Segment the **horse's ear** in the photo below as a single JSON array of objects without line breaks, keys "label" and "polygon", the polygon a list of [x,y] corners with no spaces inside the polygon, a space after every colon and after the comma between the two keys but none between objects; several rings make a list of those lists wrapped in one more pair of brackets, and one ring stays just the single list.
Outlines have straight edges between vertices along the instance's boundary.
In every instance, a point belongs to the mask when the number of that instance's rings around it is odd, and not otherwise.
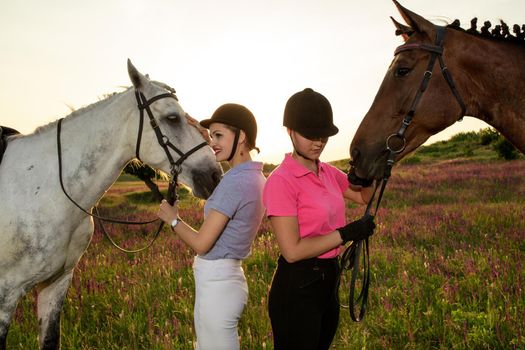
[{"label": "horse's ear", "polygon": [[400,35],[402,36],[404,41],[407,41],[410,35],[414,33],[414,30],[410,27],[402,24],[397,21],[392,17],[390,17],[394,24],[396,28],[396,35]]},{"label": "horse's ear", "polygon": [[398,1],[394,0],[393,1],[399,12],[407,24],[415,31],[421,33],[427,33],[431,38],[434,30],[434,26],[432,23],[421,16],[411,11],[400,5]]},{"label": "horse's ear", "polygon": [[146,82],[147,82],[147,78],[138,71],[135,66],[131,63],[130,59],[128,59],[127,62],[128,72],[130,79],[132,83],[136,89],[140,89],[145,86]]}]

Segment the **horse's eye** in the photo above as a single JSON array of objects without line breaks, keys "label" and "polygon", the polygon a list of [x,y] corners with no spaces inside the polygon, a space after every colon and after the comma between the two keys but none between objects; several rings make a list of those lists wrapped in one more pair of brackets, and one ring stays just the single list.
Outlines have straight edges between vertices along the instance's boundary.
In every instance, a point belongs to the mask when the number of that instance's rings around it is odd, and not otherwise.
[{"label": "horse's eye", "polygon": [[410,68],[402,67],[395,69],[395,76],[398,77],[402,77],[406,76],[410,72]]},{"label": "horse's eye", "polygon": [[169,114],[171,115],[167,115],[166,117],[168,120],[173,122],[178,120],[179,118],[180,117],[176,114]]}]

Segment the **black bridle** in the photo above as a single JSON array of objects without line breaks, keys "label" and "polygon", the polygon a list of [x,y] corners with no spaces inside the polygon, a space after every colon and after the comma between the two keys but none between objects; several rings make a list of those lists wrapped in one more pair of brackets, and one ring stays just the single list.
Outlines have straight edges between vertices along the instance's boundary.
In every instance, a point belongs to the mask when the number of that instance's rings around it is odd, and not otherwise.
[{"label": "black bridle", "polygon": [[[207,142],[202,142],[185,153],[181,151],[171,142],[167,136],[163,134],[151,110],[150,106],[156,101],[165,98],[173,98],[178,101],[177,97],[172,93],[166,93],[155,96],[148,100],[142,92],[135,90],[135,94],[140,115],[138,133],[136,145],[136,158],[140,160],[139,154],[144,122],[144,110],[146,110],[151,126],[155,133],[158,142],[165,152],[170,164],[170,177],[167,195],[167,201],[172,205],[177,199],[176,189],[179,175],[182,169],[182,163],[191,155],[201,148],[207,145]],[[84,213],[99,220],[100,226],[103,232],[112,244],[118,249],[127,253],[134,253],[142,251],[150,247],[159,235],[164,223],[161,222],[152,240],[143,248],[132,250],[128,250],[121,247],[109,236],[102,223],[104,221],[118,224],[139,225],[149,224],[159,220],[158,218],[150,221],[129,221],[103,217],[99,215],[97,206],[93,207],[96,214],[92,213],[83,208],[68,194],[63,184],[61,148],[61,128],[63,117],[57,122],[57,147],[60,185],[64,193],[69,200]],[[174,150],[179,156],[176,162],[168,148]]]},{"label": "black bridle", "polygon": [[[377,215],[378,210],[387,182],[390,177],[392,168],[395,162],[395,157],[405,150],[406,144],[405,133],[415,115],[415,111],[423,94],[426,90],[428,86],[436,60],[436,58],[439,62],[442,74],[446,81],[451,91],[461,108],[461,114],[459,120],[465,115],[466,107],[444,62],[443,55],[443,44],[446,27],[435,26],[436,32],[435,44],[414,43],[401,45],[395,51],[394,55],[411,50],[422,50],[430,53],[430,58],[421,83],[412,102],[410,109],[397,132],[389,136],[386,140],[386,148],[389,153],[387,160],[387,166],[383,178],[377,183],[372,196],[366,208],[364,216],[371,215],[371,208],[378,188],[380,188],[378,197],[373,215]],[[362,320],[365,314],[370,280],[369,259],[369,243],[368,238],[364,240],[353,242],[343,253],[340,263],[341,275],[343,271],[352,269],[349,296],[349,304],[348,306],[352,320],[357,322]],[[359,273],[359,263],[362,251],[363,275],[363,280],[361,290],[356,300],[355,298],[356,284]],[[391,144],[394,139],[399,139],[401,146],[396,148]],[[356,304],[360,304],[360,309],[357,318],[355,312]],[[338,281],[338,291],[341,276]]]},{"label": "black bridle", "polygon": [[[158,143],[163,149],[167,157],[170,164],[170,178],[167,196],[167,200],[170,205],[173,205],[177,197],[175,189],[178,181],[178,176],[182,169],[182,163],[191,155],[203,147],[209,145],[205,141],[192,148],[188,152],[184,153],[180,150],[170,141],[168,137],[161,132],[160,127],[154,117],[150,107],[152,103],[163,98],[173,98],[178,101],[177,97],[172,93],[166,93],[155,96],[148,100],[147,99],[142,92],[135,90],[135,94],[138,108],[140,113],[139,126],[136,147],[136,158],[140,160],[140,148],[144,119],[144,109],[147,113],[150,121],[150,124],[156,135]],[[173,150],[179,155],[179,159],[175,161],[169,150],[170,147]]]}]

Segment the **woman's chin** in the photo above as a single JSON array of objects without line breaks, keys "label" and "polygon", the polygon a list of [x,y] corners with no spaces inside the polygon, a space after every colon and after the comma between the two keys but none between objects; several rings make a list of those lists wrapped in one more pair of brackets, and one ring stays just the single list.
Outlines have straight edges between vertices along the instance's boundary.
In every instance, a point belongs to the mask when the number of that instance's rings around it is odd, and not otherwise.
[{"label": "woman's chin", "polygon": [[222,155],[222,152],[218,152],[220,153],[215,154],[216,160],[218,162],[222,162],[227,160],[227,158]]},{"label": "woman's chin", "polygon": [[314,151],[310,153],[310,158],[316,160],[318,160],[320,158],[322,151]]}]

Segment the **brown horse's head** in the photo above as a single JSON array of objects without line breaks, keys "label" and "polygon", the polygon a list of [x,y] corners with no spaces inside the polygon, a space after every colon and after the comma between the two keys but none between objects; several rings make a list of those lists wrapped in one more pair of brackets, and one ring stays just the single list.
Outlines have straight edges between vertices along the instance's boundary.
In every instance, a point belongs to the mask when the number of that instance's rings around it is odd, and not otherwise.
[{"label": "brown horse's head", "polygon": [[[417,92],[420,87],[431,56],[429,51],[422,49],[410,49],[396,54],[389,68],[370,109],[362,121],[351,143],[350,154],[353,174],[362,179],[379,179],[384,177],[388,155],[387,142],[388,136],[397,134],[404,120],[411,108]],[[406,142],[404,149],[402,137],[392,137],[389,142],[390,148],[402,149],[395,159],[399,160],[422,144],[432,135],[448,127],[461,117],[462,109],[440,70],[439,60],[436,60],[427,88],[417,104],[413,118],[404,135]],[[420,44],[435,46],[437,27],[422,17],[406,9],[394,0],[395,4],[408,26],[399,23],[392,19],[397,29],[396,34],[401,35],[405,41],[405,45],[416,46]],[[447,29],[444,41],[443,59],[452,75],[456,77],[458,69],[452,48],[454,32]]]}]

